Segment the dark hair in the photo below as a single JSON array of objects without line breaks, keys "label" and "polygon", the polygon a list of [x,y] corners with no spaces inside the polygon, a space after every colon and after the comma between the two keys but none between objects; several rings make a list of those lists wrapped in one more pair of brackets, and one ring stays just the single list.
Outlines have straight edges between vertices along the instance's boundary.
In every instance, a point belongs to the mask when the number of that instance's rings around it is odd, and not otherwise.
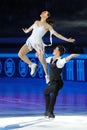
[{"label": "dark hair", "polygon": [[59,48],[60,56],[64,54],[66,50],[64,47],[65,46],[60,45],[56,46]]},{"label": "dark hair", "polygon": [[48,19],[47,17],[46,22],[52,26],[53,26],[54,22],[54,21],[51,17],[51,15],[49,11],[48,12]]},{"label": "dark hair", "polygon": [[51,15],[49,11],[48,12],[48,17],[52,16]]}]

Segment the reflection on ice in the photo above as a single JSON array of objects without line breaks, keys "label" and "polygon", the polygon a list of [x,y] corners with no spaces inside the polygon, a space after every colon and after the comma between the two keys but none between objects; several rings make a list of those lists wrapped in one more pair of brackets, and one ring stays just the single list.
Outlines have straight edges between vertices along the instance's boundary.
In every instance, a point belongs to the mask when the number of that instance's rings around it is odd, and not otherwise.
[{"label": "reflection on ice", "polygon": [[37,116],[21,117],[16,117],[4,118],[0,118],[0,130],[13,130],[11,129],[18,130],[30,130],[28,129],[33,130],[31,129],[36,130],[45,130],[50,128],[50,130],[52,129],[53,130],[53,129],[58,130],[58,129],[65,130],[87,130],[87,115],[81,115],[77,116],[77,115],[72,116],[74,115],[67,116],[69,115],[62,116],[64,115],[58,115],[60,116],[57,115],[55,119],[49,119],[45,118],[42,116]]}]

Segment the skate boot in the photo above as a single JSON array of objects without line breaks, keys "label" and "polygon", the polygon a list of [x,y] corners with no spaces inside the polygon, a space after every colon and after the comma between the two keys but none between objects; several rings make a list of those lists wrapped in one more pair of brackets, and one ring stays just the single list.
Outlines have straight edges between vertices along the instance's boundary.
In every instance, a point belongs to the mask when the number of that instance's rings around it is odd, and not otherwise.
[{"label": "skate boot", "polygon": [[37,64],[33,63],[34,64],[28,66],[32,69],[31,70],[30,74],[33,78],[35,76],[39,68]]},{"label": "skate boot", "polygon": [[46,83],[47,84],[50,82],[49,75],[45,75]]}]

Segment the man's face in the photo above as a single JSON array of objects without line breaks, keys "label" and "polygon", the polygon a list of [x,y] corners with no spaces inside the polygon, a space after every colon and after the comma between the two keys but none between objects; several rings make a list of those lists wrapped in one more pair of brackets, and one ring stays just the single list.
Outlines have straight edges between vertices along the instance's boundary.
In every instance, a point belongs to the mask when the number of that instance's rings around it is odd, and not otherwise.
[{"label": "man's face", "polygon": [[53,51],[53,55],[60,55],[59,48],[57,46]]}]

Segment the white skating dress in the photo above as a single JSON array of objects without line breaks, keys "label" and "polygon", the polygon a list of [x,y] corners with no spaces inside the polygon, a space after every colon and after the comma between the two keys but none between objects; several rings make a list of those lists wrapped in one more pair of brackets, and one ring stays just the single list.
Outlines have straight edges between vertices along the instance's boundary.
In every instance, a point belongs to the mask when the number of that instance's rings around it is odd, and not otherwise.
[{"label": "white skating dress", "polygon": [[[32,49],[35,49],[37,53],[38,51],[39,54],[44,53],[44,47],[45,45],[42,38],[46,33],[48,31],[43,27],[45,26],[39,26],[35,23],[33,27],[32,33],[26,41],[26,43],[30,51],[32,51]],[[52,29],[52,31],[50,31],[51,34],[55,31]]]}]

